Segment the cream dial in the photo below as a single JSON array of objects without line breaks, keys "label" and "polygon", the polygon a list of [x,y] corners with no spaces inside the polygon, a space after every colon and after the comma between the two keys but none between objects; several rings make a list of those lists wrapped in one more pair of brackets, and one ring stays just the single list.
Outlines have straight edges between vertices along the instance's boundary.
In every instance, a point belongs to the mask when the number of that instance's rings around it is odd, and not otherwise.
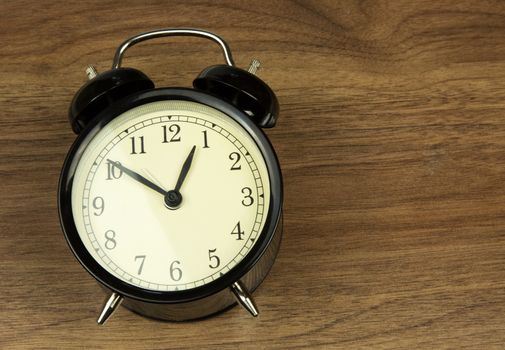
[{"label": "cream dial", "polygon": [[[90,141],[77,166],[72,189],[73,218],[81,239],[92,257],[108,272],[127,283],[151,290],[170,291],[189,289],[209,283],[229,271],[243,259],[259,239],[266,220],[270,202],[270,182],[264,158],[251,136],[235,121],[216,109],[194,102],[172,100],[148,103],[130,110],[111,121]],[[186,161],[192,154],[191,164],[179,190],[183,200],[177,208],[170,208],[165,203],[165,196],[129,174],[129,170],[139,175],[166,193],[175,188]]]}]

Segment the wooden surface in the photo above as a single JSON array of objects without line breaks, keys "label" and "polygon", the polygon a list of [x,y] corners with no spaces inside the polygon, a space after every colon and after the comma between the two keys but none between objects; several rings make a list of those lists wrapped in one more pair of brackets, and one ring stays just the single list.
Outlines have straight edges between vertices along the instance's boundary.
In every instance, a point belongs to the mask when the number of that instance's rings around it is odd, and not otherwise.
[{"label": "wooden surface", "polygon": [[[505,3],[498,1],[379,1],[149,2],[87,1],[73,2],[3,1],[0,5],[0,174],[2,189],[0,200],[0,348],[5,349],[149,349],[217,348],[446,349],[503,349],[505,345]],[[284,236],[279,256],[269,276],[255,294],[262,315],[253,320],[240,307],[201,322],[165,323],[146,320],[121,308],[104,328],[94,324],[104,294],[71,254],[60,231],[56,203],[57,178],[65,155],[75,137],[67,121],[67,109],[72,96],[85,80],[84,67],[92,62],[101,71],[109,68],[116,45],[133,34],[166,26],[206,28],[223,36],[232,48],[238,65],[245,68],[253,56],[263,60],[261,76],[277,92],[282,112],[277,128],[268,131],[282,165],[285,183]],[[130,49],[124,64],[144,70],[160,86],[189,86],[196,74],[206,66],[223,61],[216,45],[190,38],[156,40]]]}]

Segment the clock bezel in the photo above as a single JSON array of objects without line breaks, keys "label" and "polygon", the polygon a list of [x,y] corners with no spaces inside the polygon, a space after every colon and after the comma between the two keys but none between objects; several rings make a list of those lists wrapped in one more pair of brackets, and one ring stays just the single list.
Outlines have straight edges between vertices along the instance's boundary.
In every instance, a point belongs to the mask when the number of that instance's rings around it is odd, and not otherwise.
[{"label": "clock bezel", "polygon": [[[61,226],[67,242],[74,255],[81,264],[95,279],[108,288],[120,294],[134,299],[151,302],[172,303],[188,302],[206,297],[227,288],[242,277],[255,265],[265,252],[273,238],[281,216],[283,191],[281,171],[274,149],[262,130],[243,112],[230,104],[212,95],[197,90],[186,88],[160,88],[133,94],[119,101],[96,116],[79,135],[71,147],[65,160],[59,182],[58,205]],[[254,246],[240,262],[222,276],[213,281],[201,286],[190,289],[177,291],[160,291],[145,289],[128,283],[111,274],[94,259],[85,247],[78,233],[73,217],[71,198],[73,179],[78,164],[86,148],[91,141],[102,129],[107,123],[128,110],[144,104],[164,100],[178,100],[191,101],[212,107],[222,112],[237,122],[251,137],[257,145],[265,161],[270,182],[270,205],[262,232]]]}]

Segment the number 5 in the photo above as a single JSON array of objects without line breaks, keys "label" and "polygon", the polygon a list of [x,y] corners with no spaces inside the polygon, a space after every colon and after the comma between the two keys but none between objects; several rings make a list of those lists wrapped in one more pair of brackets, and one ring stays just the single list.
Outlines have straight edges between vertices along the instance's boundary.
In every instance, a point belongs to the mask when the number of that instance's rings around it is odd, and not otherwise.
[{"label": "number 5", "polygon": [[[220,260],[218,256],[211,253],[215,253],[217,249],[213,249],[208,251],[209,253],[209,260],[210,262],[209,267],[214,269],[220,266]],[[214,260],[214,264],[212,264],[213,258]]]}]

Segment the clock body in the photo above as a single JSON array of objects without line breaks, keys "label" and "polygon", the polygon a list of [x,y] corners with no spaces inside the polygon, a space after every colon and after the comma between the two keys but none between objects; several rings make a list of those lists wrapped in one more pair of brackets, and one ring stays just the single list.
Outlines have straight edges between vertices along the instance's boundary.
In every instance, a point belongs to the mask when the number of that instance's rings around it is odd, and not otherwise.
[{"label": "clock body", "polygon": [[[89,273],[105,288],[122,296],[124,306],[142,315],[165,320],[185,320],[204,317],[223,310],[236,303],[229,287],[239,280],[250,292],[257,288],[272,266],[280,243],[282,224],[282,178],[275,152],[263,132],[245,112],[213,95],[192,89],[176,88],[161,88],[130,94],[102,111],[85,126],[69,152],[63,168],[59,186],[59,214],[65,236],[73,253]],[[182,196],[176,207],[167,202],[168,191],[176,187]],[[191,157],[190,167],[180,184],[180,172]]]}]

